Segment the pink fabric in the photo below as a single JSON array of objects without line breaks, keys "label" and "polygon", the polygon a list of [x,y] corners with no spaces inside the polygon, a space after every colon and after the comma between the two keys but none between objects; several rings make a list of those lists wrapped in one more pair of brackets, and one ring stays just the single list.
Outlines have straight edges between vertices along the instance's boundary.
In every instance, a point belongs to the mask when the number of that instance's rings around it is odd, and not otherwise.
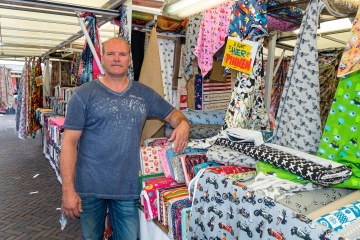
[{"label": "pink fabric", "polygon": [[165,147],[164,149],[160,149],[159,152],[159,156],[161,164],[161,166],[163,170],[165,177],[170,178],[172,178],[172,176],[169,164],[168,163],[166,155],[166,150],[167,150]]},{"label": "pink fabric", "polygon": [[201,22],[197,44],[194,50],[194,54],[198,59],[198,64],[201,70],[201,75],[204,77],[211,69],[213,65],[213,55],[225,44],[225,39],[228,35],[230,20],[231,10],[232,4],[237,1],[231,1],[205,11]]},{"label": "pink fabric", "polygon": [[65,121],[65,118],[63,117],[53,117],[55,118],[51,118],[50,121],[51,123],[61,128],[62,128]]},{"label": "pink fabric", "polygon": [[172,179],[161,176],[162,177],[157,177],[145,179],[143,181],[143,189],[141,193],[141,199],[144,204],[144,210],[145,218],[148,220],[154,219],[158,214],[157,204],[156,199],[157,199],[156,194],[156,189],[161,188],[163,188],[171,185],[176,184],[176,181]]},{"label": "pink fabric", "polygon": [[268,15],[267,17],[268,25],[268,32],[270,33],[271,31],[278,30],[284,32],[294,31],[295,30],[299,28],[300,26],[295,24],[288,21],[280,20],[271,16]]}]

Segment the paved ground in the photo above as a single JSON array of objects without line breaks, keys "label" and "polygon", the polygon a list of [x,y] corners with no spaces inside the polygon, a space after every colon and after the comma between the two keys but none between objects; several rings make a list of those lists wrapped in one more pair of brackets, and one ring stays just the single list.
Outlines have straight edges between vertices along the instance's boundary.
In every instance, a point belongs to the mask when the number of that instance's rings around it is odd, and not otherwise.
[{"label": "paved ground", "polygon": [[54,171],[42,152],[40,137],[39,135],[33,139],[31,138],[24,140],[18,138],[14,130],[15,122],[15,115],[0,115],[0,240],[21,239],[81,239],[81,230],[79,220],[70,220],[66,228],[61,232],[59,223],[60,211],[56,209],[61,206],[61,186],[57,179]]}]

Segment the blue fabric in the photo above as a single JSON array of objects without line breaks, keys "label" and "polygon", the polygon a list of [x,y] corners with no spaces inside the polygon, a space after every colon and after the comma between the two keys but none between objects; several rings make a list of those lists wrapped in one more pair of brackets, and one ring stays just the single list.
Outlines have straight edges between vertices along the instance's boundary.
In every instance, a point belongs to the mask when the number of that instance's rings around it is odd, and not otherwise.
[{"label": "blue fabric", "polygon": [[139,198],[140,192],[138,187],[139,185],[138,173],[140,169],[140,156],[139,152],[141,131],[147,116],[156,116],[164,119],[174,108],[152,89],[138,82],[131,81],[128,87],[121,93],[114,92],[109,89],[98,81],[92,81],[80,86],[75,92],[69,102],[64,127],[65,129],[82,130],[78,151],[78,155],[75,179],[75,188],[78,194],[82,197],[93,197],[122,200]]},{"label": "blue fabric", "polygon": [[184,152],[178,155],[175,154],[172,147],[166,150],[166,156],[170,170],[171,174],[173,177],[174,179],[174,171],[171,163],[173,158],[176,156],[185,155],[190,153],[205,152],[208,150],[206,149],[198,149],[187,147]]},{"label": "blue fabric", "polygon": [[266,1],[261,2],[257,0],[238,0],[237,3],[232,6],[232,10],[231,14],[232,16],[229,28],[229,35],[234,37],[238,36],[241,39],[247,39],[254,40],[259,37],[263,36],[267,34],[267,8]]},{"label": "blue fabric", "polygon": [[226,111],[227,110],[199,110],[185,109],[187,110],[182,110],[182,112],[188,120],[190,124],[223,124]]},{"label": "blue fabric", "polygon": [[112,233],[112,238],[118,240],[124,239],[125,240],[136,240],[139,228],[138,205],[138,199],[130,200],[112,200],[100,199],[92,197],[84,197],[86,198],[81,198],[83,211],[80,215],[80,219],[83,235],[83,239],[90,240],[99,240],[103,238],[106,213],[107,209],[109,209],[109,216]]}]

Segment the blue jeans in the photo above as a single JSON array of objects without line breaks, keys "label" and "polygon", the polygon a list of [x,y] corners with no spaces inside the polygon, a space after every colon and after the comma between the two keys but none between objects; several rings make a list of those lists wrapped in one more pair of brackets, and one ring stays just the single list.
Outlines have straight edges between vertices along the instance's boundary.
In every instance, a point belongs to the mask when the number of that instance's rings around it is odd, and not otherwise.
[{"label": "blue jeans", "polygon": [[81,198],[82,202],[82,208],[83,212],[80,215],[81,228],[82,228],[83,239],[90,240],[101,240],[103,236],[105,224],[106,211],[109,210],[110,219],[110,223],[112,231],[112,240],[136,240],[139,228],[138,206],[139,200],[115,200],[101,199],[90,197],[85,197]]}]

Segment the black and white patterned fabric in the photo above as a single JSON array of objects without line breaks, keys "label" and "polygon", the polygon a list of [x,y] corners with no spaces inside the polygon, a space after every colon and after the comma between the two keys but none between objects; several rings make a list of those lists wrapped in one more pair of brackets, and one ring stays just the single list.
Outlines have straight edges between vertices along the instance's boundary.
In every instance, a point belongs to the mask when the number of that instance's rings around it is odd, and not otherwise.
[{"label": "black and white patterned fabric", "polygon": [[222,125],[218,124],[190,124],[190,138],[195,139],[207,138],[212,137],[217,135],[221,130]]},{"label": "black and white patterned fabric", "polygon": [[345,165],[341,165],[337,167],[325,167],[322,165],[316,163],[290,154],[265,145],[256,146],[252,143],[249,142],[245,143],[233,142],[228,139],[222,138],[218,138],[215,142],[215,144],[223,146],[239,151],[248,155],[254,158],[255,160],[267,162],[275,166],[280,167],[291,172],[299,175],[306,179],[310,180],[315,183],[325,186],[332,184],[340,183],[351,176],[352,172],[351,168],[350,168]]},{"label": "black and white patterned fabric", "polygon": [[184,73],[186,80],[189,80],[191,76],[193,76],[194,71],[193,68],[193,61],[196,57],[193,53],[197,43],[197,39],[199,35],[200,26],[202,18],[202,13],[201,13],[190,16],[187,25],[186,38],[185,43],[186,49],[183,54],[184,56],[183,64]]},{"label": "black and white patterned fabric", "polygon": [[300,30],[290,65],[280,103],[275,125],[272,143],[296,149],[313,154],[316,153],[321,137],[321,125],[319,101],[320,97],[319,82],[319,73],[317,43],[317,32],[319,15],[324,6],[323,0],[311,0],[307,8],[303,18]]},{"label": "black and white patterned fabric", "polygon": [[210,147],[209,147],[207,152],[206,153],[208,160],[214,162],[225,165],[233,165],[243,167],[256,168],[256,163],[255,159],[245,154],[235,150],[223,146],[215,145],[215,144]]}]

